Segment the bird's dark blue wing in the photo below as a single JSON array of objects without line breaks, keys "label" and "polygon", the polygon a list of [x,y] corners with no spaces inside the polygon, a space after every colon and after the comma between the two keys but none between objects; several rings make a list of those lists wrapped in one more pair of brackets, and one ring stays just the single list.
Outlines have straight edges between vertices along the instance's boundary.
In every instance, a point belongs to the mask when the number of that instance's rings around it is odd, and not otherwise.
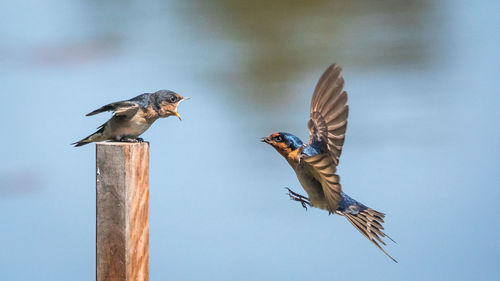
[{"label": "bird's dark blue wing", "polygon": [[141,107],[144,109],[148,108],[151,102],[151,94],[146,93],[137,96],[127,101],[129,101],[135,103],[136,103]]}]

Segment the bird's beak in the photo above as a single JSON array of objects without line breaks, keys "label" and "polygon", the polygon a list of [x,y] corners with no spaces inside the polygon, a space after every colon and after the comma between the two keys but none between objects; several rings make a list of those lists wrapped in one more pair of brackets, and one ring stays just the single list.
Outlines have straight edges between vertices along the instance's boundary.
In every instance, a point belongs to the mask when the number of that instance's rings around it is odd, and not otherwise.
[{"label": "bird's beak", "polygon": [[182,119],[180,115],[176,110],[174,113],[174,115],[178,117],[181,122],[182,120]]},{"label": "bird's beak", "polygon": [[269,138],[265,137],[262,137],[261,140],[261,142],[269,143],[270,142]]},{"label": "bird's beak", "polygon": [[[173,112],[175,116],[177,116],[181,122],[182,120],[182,119],[180,115],[176,110],[175,112]],[[178,103],[178,104],[183,101],[188,100],[191,98],[189,97],[185,98],[183,97]]]}]

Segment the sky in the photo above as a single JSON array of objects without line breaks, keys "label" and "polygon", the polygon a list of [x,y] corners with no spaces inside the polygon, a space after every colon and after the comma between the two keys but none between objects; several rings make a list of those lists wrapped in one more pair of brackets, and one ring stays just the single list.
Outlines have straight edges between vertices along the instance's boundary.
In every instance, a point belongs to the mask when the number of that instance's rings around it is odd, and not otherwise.
[{"label": "sky", "polygon": [[[150,142],[150,280],[328,280],[357,278],[364,280],[500,280],[499,176],[500,112],[498,3],[494,1],[356,1],[246,1],[114,1],[52,0],[41,3],[34,1],[1,2],[0,6],[0,90],[3,99],[0,177],[0,237],[3,245],[0,254],[0,280],[93,280],[95,276],[95,145],[74,148],[68,144],[87,136],[112,115],[106,113],[86,118],[85,114],[105,104],[165,88],[192,98],[179,106],[182,122],[175,118],[159,119],[142,137]],[[287,197],[285,187],[304,193],[294,173],[281,156],[258,139],[277,131],[291,132],[306,141],[310,98],[319,76],[333,61],[342,65],[350,107],[349,125],[338,170],[344,192],[368,206],[386,214],[385,230],[396,242],[385,248],[399,263],[392,262],[342,218],[317,209],[305,210]]]}]

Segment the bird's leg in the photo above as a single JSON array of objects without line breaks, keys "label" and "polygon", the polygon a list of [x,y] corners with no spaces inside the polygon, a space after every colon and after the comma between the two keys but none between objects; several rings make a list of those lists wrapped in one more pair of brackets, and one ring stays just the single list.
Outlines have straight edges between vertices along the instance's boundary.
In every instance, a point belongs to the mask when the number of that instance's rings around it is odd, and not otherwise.
[{"label": "bird's leg", "polygon": [[302,195],[296,193],[291,190],[287,187],[286,188],[288,191],[287,195],[289,195],[290,199],[296,201],[300,202],[303,207],[307,210],[307,205],[311,206],[311,203],[310,203],[308,198]]}]

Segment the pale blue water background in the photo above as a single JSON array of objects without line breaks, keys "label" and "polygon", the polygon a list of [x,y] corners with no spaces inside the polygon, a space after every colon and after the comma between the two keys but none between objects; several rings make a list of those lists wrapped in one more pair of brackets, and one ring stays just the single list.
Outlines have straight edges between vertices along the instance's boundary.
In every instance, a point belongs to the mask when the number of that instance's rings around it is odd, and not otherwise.
[{"label": "pale blue water background", "polygon": [[[95,145],[75,149],[68,144],[88,135],[111,115],[84,117],[86,113],[106,103],[165,88],[193,98],[180,106],[183,122],[173,118],[158,121],[143,137],[151,142],[150,181],[150,280],[500,280],[500,172],[500,114],[499,1],[414,1],[410,5],[395,1],[380,2],[326,1],[250,1],[238,3],[231,1],[70,1],[55,0],[49,1],[3,1],[0,5],[0,80],[2,133],[0,175],[0,280],[93,280],[95,276]],[[317,79],[332,61],[342,64],[351,108],[347,136],[339,169],[345,193],[386,214],[386,231],[399,243],[386,248],[400,263],[395,265],[342,218],[317,210],[304,211],[300,205],[286,198],[284,186],[303,192],[291,169],[280,155],[257,139],[276,131],[289,131],[306,140],[309,101]]]}]

